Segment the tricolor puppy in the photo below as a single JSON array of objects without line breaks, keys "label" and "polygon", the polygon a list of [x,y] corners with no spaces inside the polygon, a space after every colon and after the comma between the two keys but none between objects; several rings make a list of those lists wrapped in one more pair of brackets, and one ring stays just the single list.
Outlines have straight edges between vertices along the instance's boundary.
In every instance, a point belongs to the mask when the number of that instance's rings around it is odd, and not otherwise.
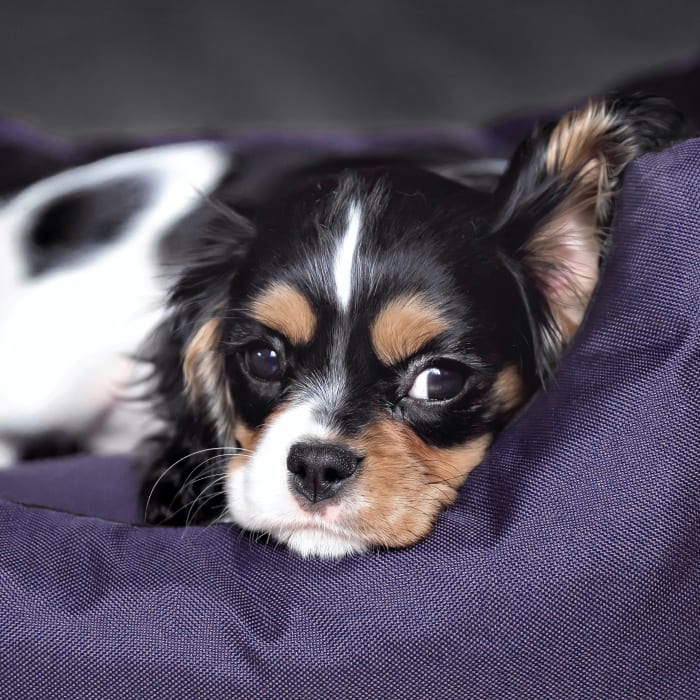
[{"label": "tricolor puppy", "polygon": [[423,538],[513,415],[546,380],[582,320],[597,281],[620,178],[626,165],[640,154],[666,146],[678,127],[677,113],[656,99],[632,99],[591,104],[534,133],[518,150],[494,194],[484,194],[422,169],[409,167],[331,167],[292,178],[248,219],[219,208],[205,225],[197,256],[172,290],[170,321],[160,329],[154,357],[159,383],[158,407],[167,428],[157,441],[143,490],[150,523],[206,522],[217,518],[269,536],[304,555],[336,557],[373,548],[403,547]]}]

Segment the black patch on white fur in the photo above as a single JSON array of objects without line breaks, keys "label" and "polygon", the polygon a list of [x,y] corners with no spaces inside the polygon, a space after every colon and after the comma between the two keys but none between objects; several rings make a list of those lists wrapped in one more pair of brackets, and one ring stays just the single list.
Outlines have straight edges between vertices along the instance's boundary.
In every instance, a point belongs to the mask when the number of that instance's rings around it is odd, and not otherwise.
[{"label": "black patch on white fur", "polygon": [[65,266],[75,259],[86,257],[99,248],[115,241],[123,233],[124,225],[134,213],[146,204],[150,196],[150,183],[131,178],[115,181],[99,188],[74,191],[53,201],[38,216],[25,240],[27,267],[30,277],[36,277],[58,267]]}]

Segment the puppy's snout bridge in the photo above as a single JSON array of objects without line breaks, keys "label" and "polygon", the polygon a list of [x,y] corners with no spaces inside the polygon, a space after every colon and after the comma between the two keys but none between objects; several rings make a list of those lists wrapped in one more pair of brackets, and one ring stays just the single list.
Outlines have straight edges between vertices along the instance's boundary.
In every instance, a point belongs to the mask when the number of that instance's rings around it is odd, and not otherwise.
[{"label": "puppy's snout bridge", "polygon": [[290,474],[290,486],[295,491],[313,504],[336,495],[342,488],[347,479],[355,473],[360,459],[351,451],[338,445],[310,443],[297,443],[291,447],[287,460],[287,468]]}]

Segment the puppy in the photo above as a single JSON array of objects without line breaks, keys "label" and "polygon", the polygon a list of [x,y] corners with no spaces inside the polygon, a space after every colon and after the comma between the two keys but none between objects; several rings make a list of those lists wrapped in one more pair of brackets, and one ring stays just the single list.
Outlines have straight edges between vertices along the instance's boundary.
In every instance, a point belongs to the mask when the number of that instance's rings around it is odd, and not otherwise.
[{"label": "puppy", "polygon": [[156,381],[155,406],[165,428],[153,441],[142,489],[147,522],[176,524],[230,521],[247,530],[265,533],[303,555],[337,557],[374,548],[405,547],[423,538],[513,415],[546,382],[581,322],[597,282],[623,170],[636,156],[668,146],[680,129],[679,115],[664,101],[650,97],[594,102],[533,133],[516,151],[494,194],[481,192],[417,167],[337,164],[292,176],[247,218],[220,203],[203,223],[192,260],[170,293],[170,315],[154,338],[152,358]]}]

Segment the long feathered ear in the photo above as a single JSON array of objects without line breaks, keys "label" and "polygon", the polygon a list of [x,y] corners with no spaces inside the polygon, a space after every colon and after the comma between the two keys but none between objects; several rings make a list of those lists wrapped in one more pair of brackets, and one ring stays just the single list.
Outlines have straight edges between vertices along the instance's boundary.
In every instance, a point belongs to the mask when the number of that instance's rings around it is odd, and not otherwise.
[{"label": "long feathered ear", "polygon": [[198,422],[210,424],[219,442],[223,444],[231,439],[230,428],[233,424],[233,403],[225,381],[221,343],[221,323],[232,281],[254,238],[253,226],[249,221],[221,204],[210,202],[203,213],[204,220],[186,222],[199,231],[191,237],[190,250],[183,254],[188,261],[170,292],[168,302],[170,311],[153,344],[152,360],[157,373],[166,375],[159,388],[161,394],[171,398],[173,389],[182,395],[188,411],[196,413]]},{"label": "long feathered ear", "polygon": [[537,130],[518,148],[498,188],[492,230],[500,239],[511,268],[518,277],[534,322],[540,373],[544,374],[579,326],[598,280],[600,263],[608,237],[614,202],[625,167],[643,153],[660,150],[678,138],[682,124],[680,113],[664,99],[651,97],[630,97],[589,102],[586,106],[565,115],[559,122]]},{"label": "long feathered ear", "polygon": [[[221,332],[222,318],[232,282],[254,238],[253,224],[224,206],[218,204],[199,213],[198,219],[187,222],[191,235],[190,249],[185,256],[189,261],[170,293],[169,313],[144,352],[145,358],[152,364],[154,384],[152,404],[163,425],[162,431],[150,440],[143,459],[142,495],[146,522],[178,524],[195,523],[217,515],[219,492],[205,492],[212,482],[203,477],[219,468],[223,455],[229,452],[234,440],[232,430],[235,420],[235,410],[224,369]],[[199,504],[196,509],[189,506],[195,502]]]}]

